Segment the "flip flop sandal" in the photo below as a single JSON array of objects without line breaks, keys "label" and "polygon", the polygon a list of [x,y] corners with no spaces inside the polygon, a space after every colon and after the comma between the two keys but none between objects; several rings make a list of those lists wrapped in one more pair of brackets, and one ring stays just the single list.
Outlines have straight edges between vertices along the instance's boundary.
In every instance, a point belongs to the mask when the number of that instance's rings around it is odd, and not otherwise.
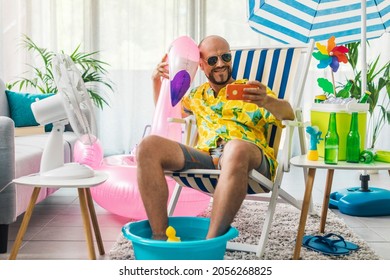
[{"label": "flip flop sandal", "polygon": [[341,247],[335,246],[331,240],[324,238],[321,236],[312,236],[308,235],[303,237],[302,246],[311,250],[321,253],[325,255],[333,255],[337,256],[342,255],[348,255],[350,252],[350,250]]},{"label": "flip flop sandal", "polygon": [[360,249],[359,248],[359,246],[357,244],[347,241],[341,236],[337,234],[331,233],[328,234],[323,236],[323,238],[330,240],[334,245],[338,247],[347,249],[352,251]]}]

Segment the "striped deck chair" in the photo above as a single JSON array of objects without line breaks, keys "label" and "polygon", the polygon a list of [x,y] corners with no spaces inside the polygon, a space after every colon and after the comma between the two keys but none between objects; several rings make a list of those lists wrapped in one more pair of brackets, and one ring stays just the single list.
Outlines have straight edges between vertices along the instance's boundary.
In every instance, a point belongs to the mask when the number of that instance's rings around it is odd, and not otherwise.
[{"label": "striped deck chair", "polygon": [[[269,201],[269,205],[260,240],[257,244],[244,244],[233,242],[228,242],[227,249],[232,250],[255,252],[259,258],[263,255],[277,200],[279,196],[299,209],[301,206],[296,199],[280,188],[283,173],[289,171],[290,148],[294,127],[299,127],[301,142],[301,152],[306,152],[302,115],[298,107],[300,103],[313,48],[313,43],[297,46],[286,45],[279,47],[232,50],[232,74],[235,79],[242,79],[257,80],[267,85],[277,94],[279,98],[288,100],[296,113],[296,121],[285,122],[286,128],[282,129],[272,125],[268,131],[268,144],[273,147],[278,159],[279,164],[274,182],[270,180],[255,170],[249,171],[248,195],[245,199],[264,200],[264,196],[256,195],[263,192],[263,187],[272,193],[265,198]],[[168,206],[168,214],[172,215],[180,193],[181,187],[189,187],[212,195],[219,178],[220,170],[196,169],[190,169],[182,172],[166,172],[166,174],[176,180],[177,184]],[[193,117],[185,120],[176,120],[186,124],[185,132],[187,133],[186,144],[191,144],[191,128],[195,123]],[[283,156],[278,155],[279,146],[283,142]],[[282,135],[286,141],[281,141]]]}]

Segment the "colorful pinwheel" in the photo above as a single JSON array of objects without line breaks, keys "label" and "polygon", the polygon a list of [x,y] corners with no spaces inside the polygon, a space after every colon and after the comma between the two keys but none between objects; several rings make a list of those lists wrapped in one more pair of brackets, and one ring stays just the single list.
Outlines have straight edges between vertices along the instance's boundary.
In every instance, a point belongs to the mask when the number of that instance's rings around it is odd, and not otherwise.
[{"label": "colorful pinwheel", "polygon": [[335,39],[334,35],[328,39],[328,43],[327,46],[323,45],[317,41],[316,46],[318,50],[311,55],[319,61],[319,63],[317,66],[320,70],[330,66],[331,70],[331,74],[332,82],[331,82],[325,78],[321,78],[317,79],[318,84],[321,89],[327,94],[331,94],[337,97],[342,97],[344,98],[349,96],[349,88],[347,94],[343,91],[339,94],[336,90],[334,78],[334,74],[339,68],[340,62],[347,63],[348,61],[346,54],[349,50],[344,46],[336,46]]},{"label": "colorful pinwheel", "polygon": [[334,35],[328,39],[328,46],[323,45],[317,42],[316,45],[319,51],[312,54],[319,61],[318,68],[323,69],[330,65],[333,72],[337,72],[340,62],[347,63],[348,61],[346,54],[349,50],[344,46],[336,46],[335,39]]}]

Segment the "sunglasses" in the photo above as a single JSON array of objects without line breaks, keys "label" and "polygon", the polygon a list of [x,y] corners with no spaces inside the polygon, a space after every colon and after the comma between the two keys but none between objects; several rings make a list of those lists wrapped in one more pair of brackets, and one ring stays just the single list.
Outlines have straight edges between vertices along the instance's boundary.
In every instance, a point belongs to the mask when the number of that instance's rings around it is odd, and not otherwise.
[{"label": "sunglasses", "polygon": [[219,56],[225,63],[231,62],[232,57],[231,53],[224,53],[224,54],[216,56],[212,56],[206,59],[204,59],[208,64],[209,66],[213,66],[217,64]]}]

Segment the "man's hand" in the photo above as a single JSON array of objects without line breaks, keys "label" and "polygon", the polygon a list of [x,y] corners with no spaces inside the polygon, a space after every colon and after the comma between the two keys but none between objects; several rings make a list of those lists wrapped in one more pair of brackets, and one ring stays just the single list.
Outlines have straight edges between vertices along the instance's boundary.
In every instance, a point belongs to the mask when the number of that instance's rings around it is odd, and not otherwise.
[{"label": "man's hand", "polygon": [[170,79],[169,78],[169,74],[167,58],[167,54],[165,54],[162,59],[161,62],[158,63],[156,69],[153,71],[152,76],[152,80],[154,81],[159,80],[162,78]]},{"label": "man's hand", "polygon": [[266,92],[266,86],[261,83],[257,81],[248,81],[247,84],[249,84],[257,86],[256,88],[245,88],[243,97],[245,102],[248,102],[253,103],[260,107],[265,107],[268,101],[269,97]]},{"label": "man's hand", "polygon": [[153,95],[154,103],[157,104],[157,102],[159,95],[163,78],[169,79],[169,74],[167,58],[168,56],[169,55],[165,54],[162,59],[157,65],[152,74],[153,88]]},{"label": "man's hand", "polygon": [[281,120],[292,120],[295,118],[293,109],[288,101],[272,97],[267,94],[267,90],[266,86],[261,83],[257,81],[249,81],[246,83],[258,86],[258,88],[248,88],[244,89],[245,94],[242,96],[246,99],[244,101],[256,104],[257,106],[262,107],[266,109],[278,119]]}]

